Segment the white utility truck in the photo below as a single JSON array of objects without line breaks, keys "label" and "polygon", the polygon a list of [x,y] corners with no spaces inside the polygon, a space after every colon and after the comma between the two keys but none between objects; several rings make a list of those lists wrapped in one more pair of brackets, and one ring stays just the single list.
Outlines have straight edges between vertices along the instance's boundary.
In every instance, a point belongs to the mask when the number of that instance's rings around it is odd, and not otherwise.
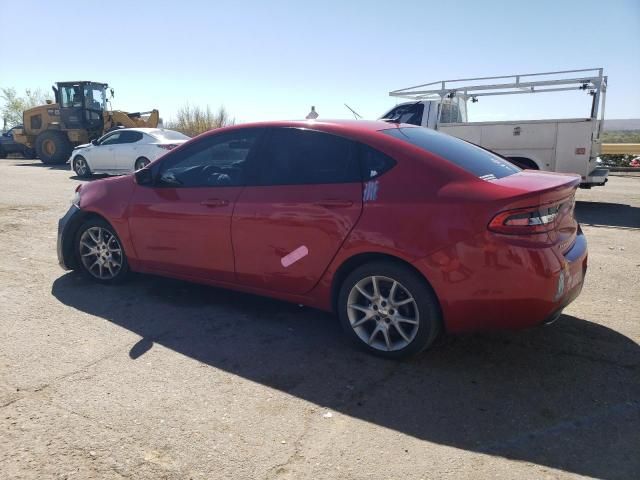
[{"label": "white utility truck", "polygon": [[[582,178],[581,188],[604,185],[607,180],[608,170],[597,166],[597,158],[600,153],[600,134],[603,124],[607,77],[603,75],[603,68],[591,69],[440,81],[392,91],[389,96],[409,99],[413,101],[399,104],[380,118],[387,121],[412,124],[438,130],[491,150],[507,158],[520,168],[579,174]],[[592,97],[590,118],[508,121],[472,122],[467,121],[467,101],[477,102],[478,98],[487,96],[568,91],[581,90]],[[597,120],[600,109],[601,119]]]}]

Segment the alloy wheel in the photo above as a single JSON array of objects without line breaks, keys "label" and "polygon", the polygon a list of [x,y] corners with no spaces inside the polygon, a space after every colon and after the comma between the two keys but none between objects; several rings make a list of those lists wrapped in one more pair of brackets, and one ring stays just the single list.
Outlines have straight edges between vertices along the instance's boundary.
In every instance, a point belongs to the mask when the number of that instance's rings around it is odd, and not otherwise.
[{"label": "alloy wheel", "polygon": [[81,260],[86,270],[93,276],[101,280],[110,280],[116,277],[121,270],[123,265],[123,254],[121,245],[115,235],[107,229],[97,226],[89,228],[82,233],[79,243],[79,251]]},{"label": "alloy wheel", "polygon": [[85,159],[81,157],[82,158],[77,158],[75,161],[75,170],[77,175],[81,177],[86,176],[88,173],[88,169],[89,171],[88,165]]},{"label": "alloy wheel", "polygon": [[347,302],[347,314],[352,329],[361,340],[374,349],[386,352],[400,350],[408,346],[416,337],[419,325],[419,311],[416,301],[410,291],[398,281],[385,276],[367,276],[355,284],[349,294]]}]

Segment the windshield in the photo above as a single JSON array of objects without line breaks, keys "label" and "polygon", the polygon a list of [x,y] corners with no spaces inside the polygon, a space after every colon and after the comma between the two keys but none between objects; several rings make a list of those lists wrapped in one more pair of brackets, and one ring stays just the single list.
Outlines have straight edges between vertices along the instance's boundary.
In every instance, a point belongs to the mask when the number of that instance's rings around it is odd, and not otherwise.
[{"label": "windshield", "polygon": [[101,85],[89,84],[84,87],[84,97],[85,108],[101,111],[105,109],[105,104],[106,102],[104,90]]},{"label": "windshield", "polygon": [[430,129],[419,127],[405,127],[383,130],[382,132],[391,136],[407,142],[453,163],[484,180],[491,180],[508,176],[520,171],[520,169],[497,155],[460,139]]},{"label": "windshield", "polygon": [[164,141],[164,140],[169,141],[188,140],[192,138],[179,132],[171,130],[157,130],[149,133],[150,135],[159,140]]}]

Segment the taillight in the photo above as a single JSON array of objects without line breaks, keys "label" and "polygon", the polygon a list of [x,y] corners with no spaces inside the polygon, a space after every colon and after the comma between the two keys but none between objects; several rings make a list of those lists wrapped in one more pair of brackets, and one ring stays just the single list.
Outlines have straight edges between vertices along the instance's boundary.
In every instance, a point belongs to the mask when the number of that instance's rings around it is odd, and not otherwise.
[{"label": "taillight", "polygon": [[537,207],[509,210],[499,213],[493,218],[489,224],[489,230],[499,233],[506,234],[530,234],[543,233],[552,230],[555,226],[555,220],[564,204],[557,204],[551,206],[545,205]]},{"label": "taillight", "polygon": [[156,144],[156,146],[165,150],[171,150],[179,145],[175,144]]}]

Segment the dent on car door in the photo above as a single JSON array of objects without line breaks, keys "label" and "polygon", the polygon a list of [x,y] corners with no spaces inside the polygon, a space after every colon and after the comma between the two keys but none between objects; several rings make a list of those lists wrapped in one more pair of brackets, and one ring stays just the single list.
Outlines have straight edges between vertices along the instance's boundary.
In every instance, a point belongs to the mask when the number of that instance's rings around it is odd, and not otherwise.
[{"label": "dent on car door", "polygon": [[245,183],[244,175],[253,145],[260,134],[260,129],[245,129],[205,137],[180,150],[170,152],[151,168],[155,179],[151,186],[137,185],[130,202],[129,223],[137,259],[143,269],[231,283],[235,279],[233,250],[231,240],[231,217],[236,200]]},{"label": "dent on car door", "polygon": [[292,128],[272,129],[254,157],[254,166],[257,170],[256,181],[244,189],[237,201],[232,221],[232,234],[238,281],[244,285],[269,290],[300,294],[310,291],[319,280],[360,216],[362,208],[362,186],[355,143],[343,138],[320,132]]}]

